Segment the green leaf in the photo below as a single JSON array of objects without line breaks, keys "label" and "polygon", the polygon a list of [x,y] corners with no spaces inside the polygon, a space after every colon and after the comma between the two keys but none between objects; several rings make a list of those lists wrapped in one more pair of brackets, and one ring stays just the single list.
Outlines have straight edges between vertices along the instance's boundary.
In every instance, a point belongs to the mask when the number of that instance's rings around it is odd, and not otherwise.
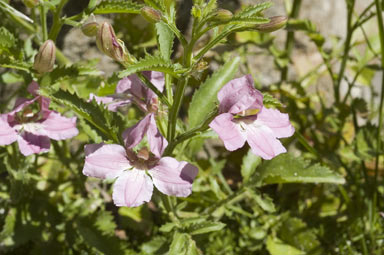
[{"label": "green leaf", "polygon": [[345,180],[342,176],[332,171],[328,167],[317,164],[312,164],[307,160],[300,157],[294,157],[287,153],[278,156],[269,161],[267,161],[261,166],[260,171],[262,182],[264,184],[289,183],[327,183],[344,184]]},{"label": "green leaf", "polygon": [[160,51],[162,58],[166,60],[170,60],[170,59],[172,52],[173,43],[175,35],[173,33],[164,22],[159,22],[155,24],[157,25],[156,26]]},{"label": "green leaf", "polygon": [[8,212],[7,216],[5,217],[5,221],[1,231],[0,234],[0,242],[2,245],[4,241],[8,238],[12,237],[12,234],[13,236],[16,220],[16,212],[17,214],[16,208],[11,208]]},{"label": "green leaf", "polygon": [[262,24],[268,23],[270,20],[267,18],[257,16],[253,17],[234,17],[226,23],[229,24],[237,24],[250,26]]},{"label": "green leaf", "polygon": [[271,2],[264,2],[262,3],[250,6],[247,7],[234,16],[237,17],[248,17],[256,15],[260,15],[262,11],[263,11],[271,7],[274,4]]},{"label": "green leaf", "polygon": [[216,106],[217,98],[217,94],[222,87],[230,80],[233,78],[238,68],[240,62],[240,58],[236,56],[232,61],[228,61],[223,67],[213,74],[210,78],[206,80],[194,94],[190,105],[188,113],[189,119],[189,128],[191,129],[196,127],[202,123],[205,119],[208,114],[213,111]]},{"label": "green leaf", "polygon": [[119,13],[128,13],[139,14],[141,9],[144,5],[125,0],[112,0],[110,1],[102,1],[97,5],[95,11],[94,9],[94,14],[100,14]]},{"label": "green leaf", "polygon": [[2,54],[1,56],[0,54],[0,67],[15,69],[24,71],[29,72],[29,70],[31,66],[28,64],[19,60],[17,60],[12,57],[6,56],[6,54]]},{"label": "green leaf", "polygon": [[195,242],[191,237],[191,236],[185,233],[183,233],[175,232],[169,251],[168,255],[197,255],[202,254],[198,249]]},{"label": "green leaf", "polygon": [[126,246],[125,242],[121,242],[117,237],[113,236],[107,236],[97,229],[90,220],[84,219],[80,219],[76,221],[77,229],[83,239],[87,243],[92,247],[96,249],[103,254],[110,255],[121,255],[125,254]]},{"label": "green leaf", "polygon": [[266,243],[267,249],[271,255],[283,255],[281,254],[288,255],[305,255],[305,252],[303,252],[299,250],[294,247],[287,244],[283,243],[280,239],[269,236]]},{"label": "green leaf", "polygon": [[204,221],[204,222],[196,224],[192,224],[187,230],[187,232],[191,235],[205,234],[206,233],[218,231],[222,230],[226,225],[226,224],[220,222]]},{"label": "green leaf", "polygon": [[0,49],[5,48],[10,48],[15,45],[16,40],[13,34],[10,32],[4,27],[0,27]]},{"label": "green leaf", "polygon": [[129,66],[123,71],[119,72],[119,77],[122,78],[138,72],[151,70],[152,71],[157,71],[170,74],[171,75],[175,77],[178,77],[180,72],[182,72],[182,70],[178,68],[178,66],[170,63],[166,60],[161,57],[148,55],[145,58],[141,59],[137,62]]},{"label": "green leaf", "polygon": [[263,105],[268,108],[275,107],[283,107],[282,103],[277,99],[273,97],[273,96],[268,93],[264,92],[266,93],[262,93],[263,95]]},{"label": "green leaf", "polygon": [[243,159],[241,167],[241,174],[243,178],[243,181],[244,183],[248,181],[251,176],[255,173],[256,168],[261,162],[261,158],[252,153],[253,152],[249,149],[247,154],[243,157]]},{"label": "green leaf", "polygon": [[109,112],[104,109],[102,105],[98,105],[94,100],[90,102],[86,102],[75,94],[72,94],[66,91],[60,90],[52,94],[45,90],[40,90],[42,95],[52,99],[57,103],[62,104],[68,107],[95,127],[97,128],[98,132],[103,138],[112,139],[111,135],[115,134],[111,130],[109,121],[105,117]]}]

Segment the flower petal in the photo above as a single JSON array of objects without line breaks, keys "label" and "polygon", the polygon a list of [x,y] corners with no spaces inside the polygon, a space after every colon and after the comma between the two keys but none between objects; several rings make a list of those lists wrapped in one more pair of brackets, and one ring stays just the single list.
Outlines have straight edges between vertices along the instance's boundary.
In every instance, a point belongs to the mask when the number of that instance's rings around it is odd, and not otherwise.
[{"label": "flower petal", "polygon": [[34,96],[38,96],[37,92],[39,88],[39,84],[37,82],[33,81],[28,85],[27,91],[33,95]]},{"label": "flower petal", "polygon": [[118,206],[136,207],[141,205],[145,202],[149,202],[152,196],[153,190],[153,184],[149,176],[145,172],[145,171],[134,169],[129,171],[125,171],[120,175],[116,181],[113,186],[113,200],[115,205]]},{"label": "flower petal", "polygon": [[122,136],[125,142],[127,148],[132,148],[139,144],[142,139],[147,132],[149,126],[151,121],[151,118],[152,114],[148,114],[141,120],[138,123],[131,127],[126,129],[123,133]]},{"label": "flower petal", "polygon": [[292,136],[295,131],[294,127],[290,123],[288,114],[281,113],[281,112],[275,109],[270,109],[263,107],[261,111],[257,115],[257,121],[262,123],[264,125],[268,126],[274,133],[275,137],[279,138],[288,137]]},{"label": "flower petal", "polygon": [[169,157],[165,157],[160,159],[160,160],[156,166],[147,172],[152,176],[154,184],[158,190],[165,194],[175,196],[181,197],[185,197],[190,195],[192,191],[192,183],[198,172],[198,168],[184,161],[180,162],[173,158]]},{"label": "flower petal", "polygon": [[253,79],[251,75],[247,75],[233,80],[232,80],[225,85],[218,93],[218,99],[220,103],[219,109],[221,113],[238,113],[250,109],[261,109],[263,104],[263,97],[261,93],[253,87]]},{"label": "flower petal", "polygon": [[17,139],[17,132],[9,125],[7,120],[8,118],[8,114],[4,114],[0,115],[0,145],[7,145],[12,143],[16,141]]},{"label": "flower petal", "polygon": [[48,118],[41,123],[42,127],[42,128],[47,136],[52,139],[57,140],[62,140],[74,137],[78,134],[78,130],[76,127],[76,117],[71,118],[67,118],[62,116],[58,113],[51,111],[47,117]]},{"label": "flower petal", "polygon": [[91,144],[85,146],[86,157],[83,172],[84,175],[103,179],[109,179],[114,178],[122,173],[123,170],[131,168],[128,160],[126,157],[126,153],[124,147],[114,144]]},{"label": "flower petal", "polygon": [[156,156],[160,158],[168,144],[167,140],[162,136],[158,129],[156,125],[156,120],[155,122],[154,114],[150,114],[150,122],[148,127],[147,136],[150,147],[151,152]]},{"label": "flower petal", "polygon": [[147,77],[156,88],[161,92],[162,92],[164,88],[165,82],[164,74],[162,72],[152,71],[143,71],[142,74]]},{"label": "flower petal", "polygon": [[48,137],[46,136],[42,136],[33,134],[29,132],[23,132],[22,135],[18,135],[17,139],[19,147],[20,152],[25,156],[31,155],[32,154],[44,152],[48,152],[50,148],[50,141]]},{"label": "flower petal", "polygon": [[233,151],[243,146],[246,140],[245,136],[241,133],[239,125],[233,121],[233,117],[232,114],[228,113],[224,113],[219,115],[208,125],[219,135],[220,138],[224,143],[226,149],[230,151]]},{"label": "flower petal", "polygon": [[279,140],[275,136],[272,130],[268,127],[264,125],[260,125],[256,120],[253,124],[246,125],[247,140],[250,146],[253,153],[265,159],[271,159],[276,156],[282,153],[286,152],[286,150]]}]

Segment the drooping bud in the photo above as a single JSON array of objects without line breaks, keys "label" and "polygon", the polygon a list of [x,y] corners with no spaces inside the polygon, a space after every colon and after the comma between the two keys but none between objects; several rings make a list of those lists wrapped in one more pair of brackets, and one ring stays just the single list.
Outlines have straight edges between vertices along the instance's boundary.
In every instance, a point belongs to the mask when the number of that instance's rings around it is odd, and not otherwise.
[{"label": "drooping bud", "polygon": [[272,32],[278,30],[282,28],[286,25],[288,19],[284,16],[273,16],[275,17],[270,17],[270,22],[269,22],[265,24],[261,24],[256,26],[256,30],[258,30],[261,32],[265,32],[267,33]]},{"label": "drooping bud", "polygon": [[96,42],[98,49],[108,56],[119,62],[123,61],[125,57],[125,47],[121,41],[117,39],[117,38],[114,31],[112,26],[109,23],[106,22],[102,23],[98,31],[96,38]]},{"label": "drooping bud", "polygon": [[159,22],[162,18],[162,13],[160,12],[159,11],[147,6],[146,6],[141,9],[141,14],[147,21],[151,23],[155,23]]},{"label": "drooping bud", "polygon": [[233,16],[232,12],[228,10],[224,9],[217,9],[215,13],[214,13],[212,18],[211,19],[212,21],[221,22],[225,22],[231,19]]},{"label": "drooping bud", "polygon": [[89,37],[93,37],[97,35],[98,30],[100,26],[97,22],[89,22],[91,23],[84,24],[81,28],[83,34]]},{"label": "drooping bud", "polygon": [[41,74],[44,73],[52,71],[55,62],[55,58],[56,48],[54,43],[52,40],[48,40],[44,42],[44,43],[40,48],[38,53],[35,57],[33,67],[37,72]]},{"label": "drooping bud", "polygon": [[39,1],[40,0],[24,0],[22,1],[26,7],[31,8],[32,8],[38,5]]}]

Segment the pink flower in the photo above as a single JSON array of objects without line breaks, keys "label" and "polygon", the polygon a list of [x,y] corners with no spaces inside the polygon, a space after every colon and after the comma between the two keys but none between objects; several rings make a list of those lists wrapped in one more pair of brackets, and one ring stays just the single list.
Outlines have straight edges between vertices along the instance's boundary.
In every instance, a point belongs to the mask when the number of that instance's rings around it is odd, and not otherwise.
[{"label": "pink flower", "polygon": [[[118,82],[115,92],[115,94],[108,96],[104,97],[100,97],[90,94],[90,99],[95,99],[99,103],[104,103],[110,111],[117,111],[117,108],[131,103],[135,103],[143,112],[156,112],[158,107],[158,98],[156,94],[151,90],[144,85],[137,75],[134,74],[124,78]],[[165,82],[163,73],[154,71],[143,71],[142,74],[148,78],[158,90],[162,92],[164,87]]]},{"label": "pink flower", "polygon": [[36,97],[30,100],[23,98],[17,98],[14,109],[9,113],[0,115],[0,145],[8,145],[16,141],[18,142],[19,148],[21,153],[26,156],[31,154],[49,151],[50,145],[50,139],[57,140],[64,140],[75,136],[79,133],[76,127],[76,118],[67,118],[54,111],[48,109],[50,103],[50,99],[37,95],[38,85],[36,82],[32,82],[28,87],[28,91]]},{"label": "pink flower", "polygon": [[263,97],[261,93],[254,88],[251,75],[247,75],[240,78],[232,80],[221,89],[218,94],[218,99],[220,103],[219,109],[220,113],[209,125],[219,136],[224,143],[227,150],[233,151],[243,146],[246,140],[250,146],[253,153],[265,159],[270,159],[287,151],[277,138],[289,137],[293,135],[294,129],[289,120],[288,114],[284,114],[274,109],[269,109],[263,106]]},{"label": "pink flower", "polygon": [[[133,207],[139,206],[146,202],[150,201],[153,191],[153,185],[161,192],[167,195],[185,197],[191,194],[192,188],[192,183],[198,172],[196,167],[184,161],[178,161],[171,157],[161,157],[164,150],[167,145],[167,141],[159,132],[157,128],[153,113],[148,115],[134,126],[124,131],[123,136],[125,147],[114,144],[94,144],[86,145],[85,149],[86,157],[83,172],[86,176],[90,176],[103,179],[117,178],[113,187],[113,198],[115,205]],[[146,134],[150,149],[142,145],[142,140]],[[134,149],[139,146],[142,149]]]}]

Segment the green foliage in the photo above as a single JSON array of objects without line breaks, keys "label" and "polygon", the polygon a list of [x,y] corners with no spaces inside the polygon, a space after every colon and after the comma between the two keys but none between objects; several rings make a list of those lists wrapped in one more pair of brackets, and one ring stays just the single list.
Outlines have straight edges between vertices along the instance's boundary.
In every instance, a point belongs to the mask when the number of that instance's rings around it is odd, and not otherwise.
[{"label": "green foliage", "polygon": [[102,0],[96,7],[93,12],[95,14],[99,14],[120,13],[128,13],[139,14],[141,9],[144,5],[134,2],[127,0],[121,1],[123,0]]},{"label": "green foliage", "polygon": [[309,161],[299,157],[294,157],[289,154],[282,154],[269,161],[265,162],[260,169],[260,177],[263,183],[263,184],[286,183],[329,183],[344,184],[346,180],[340,175],[335,173],[328,168],[317,163],[312,165]]},{"label": "green foliage", "polygon": [[8,31],[5,27],[0,27],[0,49],[6,49],[10,48],[15,44],[16,40],[13,34]]},{"label": "green foliage", "polygon": [[174,39],[174,35],[173,33],[164,22],[159,22],[155,24],[157,25],[156,26],[158,38],[158,43],[160,48],[160,52],[163,59],[167,60],[170,59],[172,52],[173,43]]},{"label": "green foliage", "polygon": [[241,167],[241,174],[245,183],[249,180],[251,176],[255,173],[256,169],[261,162],[261,158],[260,157],[253,154],[251,150],[248,150],[248,152],[243,158],[242,164]]},{"label": "green foliage", "polygon": [[217,93],[227,82],[233,78],[234,74],[238,67],[240,60],[239,58],[236,58],[228,62],[219,70],[203,83],[198,90],[194,93],[189,109],[188,113],[189,119],[189,124],[190,128],[196,127],[204,121],[208,114],[213,110],[216,105],[217,99]]},{"label": "green foliage", "polygon": [[198,249],[195,242],[194,241],[188,234],[184,233],[175,232],[172,243],[171,244],[170,249],[168,254],[171,255],[179,255],[177,254],[184,255],[197,255],[202,254]]},{"label": "green foliage", "polygon": [[120,78],[125,77],[137,72],[150,70],[162,72],[169,74],[175,77],[179,77],[180,73],[184,72],[183,71],[178,65],[169,63],[170,62],[162,57],[148,55],[143,58],[137,61],[137,62],[126,67],[124,71],[119,72],[119,76]]}]

